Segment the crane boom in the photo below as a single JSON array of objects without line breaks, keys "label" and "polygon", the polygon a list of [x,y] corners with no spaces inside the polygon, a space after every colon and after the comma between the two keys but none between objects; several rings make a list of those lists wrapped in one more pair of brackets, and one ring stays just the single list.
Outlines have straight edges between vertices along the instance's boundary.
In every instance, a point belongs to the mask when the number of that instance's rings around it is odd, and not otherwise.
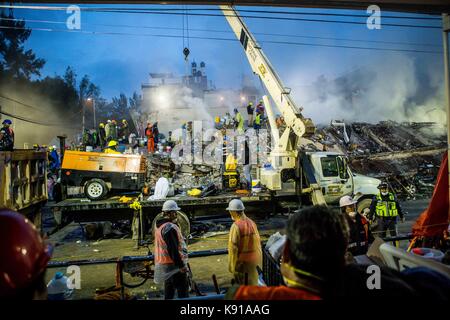
[{"label": "crane boom", "polygon": [[[224,14],[233,31],[243,47],[248,60],[254,73],[258,75],[272,99],[284,117],[287,129],[292,131],[298,138],[307,137],[313,134],[315,129],[311,119],[305,118],[301,113],[302,109],[297,106],[290,95],[290,89],[285,87],[258,43],[249,30],[236,10],[231,6],[221,5],[220,7]],[[286,151],[287,146],[281,146],[280,150]]]}]

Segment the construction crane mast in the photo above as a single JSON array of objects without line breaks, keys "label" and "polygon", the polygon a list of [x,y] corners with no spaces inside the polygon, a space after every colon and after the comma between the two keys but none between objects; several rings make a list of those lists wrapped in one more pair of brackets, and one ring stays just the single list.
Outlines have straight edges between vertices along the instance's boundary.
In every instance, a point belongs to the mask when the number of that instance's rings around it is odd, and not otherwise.
[{"label": "construction crane mast", "polygon": [[278,173],[278,177],[270,173],[271,178],[265,177],[264,169],[261,172],[261,182],[266,185],[269,189],[276,190],[281,190],[281,181],[291,177],[297,163],[298,148],[302,145],[307,145],[306,138],[315,133],[315,127],[310,119],[304,117],[301,113],[302,109],[297,106],[290,95],[290,89],[285,87],[258,43],[249,30],[236,10],[231,6],[221,5],[220,7],[224,15],[236,36],[242,45],[253,72],[258,75],[260,79],[276,106],[282,114],[286,124],[286,128],[281,137],[275,124],[274,112],[266,95],[263,99],[266,107],[272,134],[272,150],[270,154],[270,161],[273,167]]}]

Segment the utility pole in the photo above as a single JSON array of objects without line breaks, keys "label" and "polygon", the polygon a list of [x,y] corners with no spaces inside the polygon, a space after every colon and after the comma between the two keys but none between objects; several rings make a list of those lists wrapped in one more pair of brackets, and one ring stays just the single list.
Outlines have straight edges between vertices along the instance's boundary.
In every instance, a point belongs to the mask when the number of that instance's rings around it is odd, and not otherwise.
[{"label": "utility pole", "polygon": [[94,121],[94,128],[97,128],[96,115],[95,103],[95,99],[93,97],[92,99],[93,105]]},{"label": "utility pole", "polygon": [[81,99],[82,109],[82,134],[84,134],[85,128],[85,103],[84,99]]}]

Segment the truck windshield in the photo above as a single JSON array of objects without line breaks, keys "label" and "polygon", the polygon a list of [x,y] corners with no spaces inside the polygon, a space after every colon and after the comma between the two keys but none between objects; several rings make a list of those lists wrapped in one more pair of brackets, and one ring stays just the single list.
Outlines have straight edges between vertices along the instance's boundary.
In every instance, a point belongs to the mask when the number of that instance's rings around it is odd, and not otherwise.
[{"label": "truck windshield", "polygon": [[337,162],[336,161],[336,157],[322,157],[321,160],[322,172],[324,177],[335,177],[339,175],[338,170]]}]

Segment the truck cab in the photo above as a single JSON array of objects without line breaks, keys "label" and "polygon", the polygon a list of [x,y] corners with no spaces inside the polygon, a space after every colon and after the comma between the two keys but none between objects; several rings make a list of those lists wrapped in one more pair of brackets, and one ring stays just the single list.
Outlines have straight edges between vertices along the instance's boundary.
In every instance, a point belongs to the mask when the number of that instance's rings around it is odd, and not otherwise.
[{"label": "truck cab", "polygon": [[[340,198],[345,195],[352,195],[360,202],[365,199],[372,199],[378,192],[377,188],[381,181],[378,179],[354,173],[348,165],[348,161],[345,156],[336,152],[312,152],[307,154],[314,169],[314,174],[316,179],[322,190],[326,202],[330,204],[338,203]],[[363,210],[370,205],[370,201],[365,201],[363,207],[358,204],[358,211]]]}]

